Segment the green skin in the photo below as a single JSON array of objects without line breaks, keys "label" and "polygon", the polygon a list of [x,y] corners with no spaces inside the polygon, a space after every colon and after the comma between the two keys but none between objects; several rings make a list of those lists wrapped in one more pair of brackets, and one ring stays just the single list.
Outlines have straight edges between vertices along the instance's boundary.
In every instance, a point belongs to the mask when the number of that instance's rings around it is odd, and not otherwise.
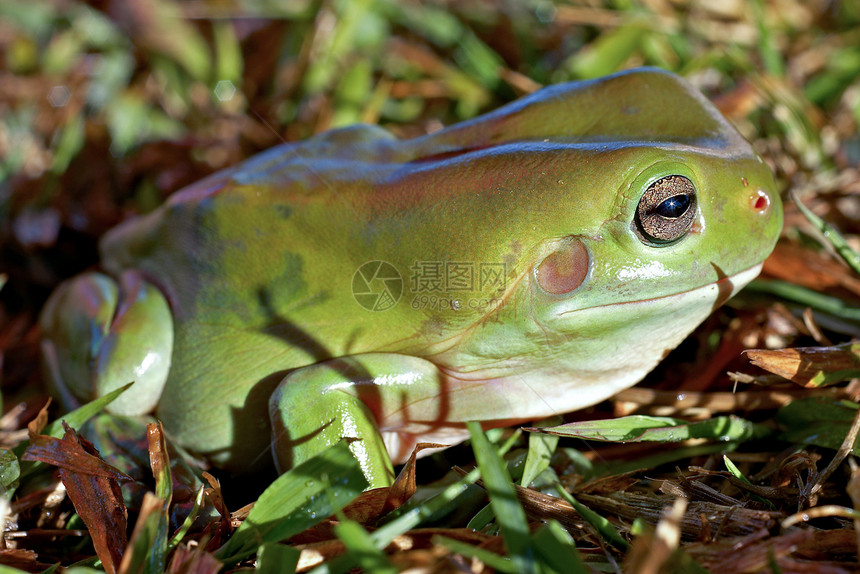
[{"label": "green skin", "polygon": [[[60,395],[85,399],[137,381],[111,408],[122,415],[155,412],[176,441],[227,469],[250,470],[270,461],[269,446],[282,471],[348,436],[372,487],[392,482],[392,462],[404,461],[417,441],[457,442],[465,436],[461,423],[476,419],[491,427],[585,408],[638,381],[716,307],[754,277],[776,240],[782,225],[781,205],[769,168],[708,101],[676,75],[647,68],[595,81],[552,86],[486,115],[417,139],[402,141],[378,127],[361,126],[328,132],[305,142],[276,147],[175,194],[158,211],[115,227],[101,242],[103,266],[110,276],[91,272],[64,283],[52,297],[42,315],[47,363]],[[651,183],[669,174],[686,176],[697,188],[693,227],[676,241],[658,245],[643,238],[634,221],[640,198]],[[390,309],[367,310],[353,293],[355,272],[367,261],[389,262],[402,278],[402,297]],[[470,264],[477,276],[471,290],[420,291],[415,283],[430,276],[412,268],[429,262]],[[501,280],[479,285],[479,264],[505,268]],[[371,281],[372,294],[393,285],[398,281]]]}]

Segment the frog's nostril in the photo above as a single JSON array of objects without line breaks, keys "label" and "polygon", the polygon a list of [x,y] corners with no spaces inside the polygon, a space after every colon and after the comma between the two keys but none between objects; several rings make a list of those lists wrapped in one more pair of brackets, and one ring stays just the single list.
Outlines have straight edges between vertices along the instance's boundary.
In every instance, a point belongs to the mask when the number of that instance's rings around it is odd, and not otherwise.
[{"label": "frog's nostril", "polygon": [[750,196],[750,207],[755,211],[762,214],[767,212],[771,203],[769,195],[764,190],[759,190]]}]

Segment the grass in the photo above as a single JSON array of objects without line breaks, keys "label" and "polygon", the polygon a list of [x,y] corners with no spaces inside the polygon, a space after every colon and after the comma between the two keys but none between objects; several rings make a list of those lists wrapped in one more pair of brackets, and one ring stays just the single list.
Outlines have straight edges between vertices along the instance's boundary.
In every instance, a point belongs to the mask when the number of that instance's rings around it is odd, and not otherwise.
[{"label": "grass", "polygon": [[[0,506],[5,522],[0,571],[42,571],[59,562],[78,573],[95,569],[152,572],[192,565],[204,572],[249,565],[263,571],[397,571],[409,568],[486,571],[787,572],[813,566],[851,571],[857,564],[858,469],[852,453],[858,425],[853,355],[844,343],[860,334],[860,278],[835,255],[853,263],[860,240],[860,135],[860,5],[854,2],[754,1],[749,3],[484,1],[426,3],[389,0],[221,3],[34,1],[4,0],[0,5],[0,344],[4,416],[0,423]],[[48,294],[61,280],[97,264],[96,241],[112,226],[133,214],[150,212],[181,187],[274,145],[358,122],[381,124],[400,137],[413,137],[495,108],[545,84],[596,77],[639,65],[656,65],[683,75],[700,88],[753,144],[773,169],[785,198],[790,190],[814,216],[808,220],[797,203],[787,202],[785,230],[758,283],[716,313],[638,387],[572,417],[572,427],[549,423],[546,433],[472,432],[471,450],[457,447],[417,465],[418,489],[399,482],[395,493],[364,493],[351,459],[337,448],[277,479],[266,474],[249,483],[203,475],[174,451],[150,442],[141,423],[97,415],[99,404],[64,418],[133,481],[104,477],[92,450],[53,422],[38,444],[59,463],[88,469],[61,481],[49,467],[22,460],[26,426],[45,404],[35,317]],[[765,355],[756,363],[775,371],[798,356],[817,370],[789,381],[750,367],[741,350],[797,347],[790,355]],[[83,491],[113,509],[129,508],[128,527],[78,513],[73,498]],[[480,470],[463,476],[451,468],[476,462]]]}]

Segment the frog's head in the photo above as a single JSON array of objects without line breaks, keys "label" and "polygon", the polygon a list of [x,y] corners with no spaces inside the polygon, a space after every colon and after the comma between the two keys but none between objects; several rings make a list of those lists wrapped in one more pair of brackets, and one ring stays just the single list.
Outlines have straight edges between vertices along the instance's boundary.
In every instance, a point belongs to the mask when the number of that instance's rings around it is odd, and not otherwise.
[{"label": "frog's head", "polygon": [[[518,324],[526,327],[528,337],[546,338],[546,353],[594,385],[581,384],[581,399],[587,405],[639,380],[705,318],[758,274],[762,263],[773,248],[782,225],[781,203],[768,168],[754,155],[726,158],[684,149],[676,156],[649,161],[620,186],[610,214],[594,234],[557,237],[539,245],[527,276],[528,319],[520,314]],[[612,382],[612,386],[600,385],[601,381]]]},{"label": "frog's head", "polygon": [[782,225],[781,203],[768,167],[754,154],[730,157],[689,149],[656,148],[619,150],[621,155],[630,155],[630,165],[639,164],[620,185],[610,209],[595,232],[555,237],[540,243],[532,254],[533,263],[528,273],[528,291],[533,318],[545,328],[579,337],[591,332],[596,337],[604,337],[614,322],[634,328],[653,322],[642,333],[651,333],[650,340],[666,333],[687,332],[758,274],[763,261],[773,248]]},{"label": "frog's head", "polygon": [[[518,281],[492,320],[485,321],[472,340],[471,351],[485,367],[505,356],[518,356],[523,373],[543,364],[546,376],[567,381],[577,390],[576,407],[593,403],[637,381],[715,309],[756,276],[775,243],[782,226],[781,202],[770,170],[752,148],[706,99],[681,79],[651,70],[602,79],[581,96],[605,102],[602,115],[582,125],[572,137],[555,134],[539,143],[557,148],[552,158],[542,161],[541,200],[560,216],[531,217],[537,238],[522,260]],[[504,116],[507,121],[529,126],[523,115],[548,112],[523,107],[518,114]],[[555,105],[557,118],[572,98],[568,95],[553,100],[540,99],[541,105]],[[543,398],[550,404],[554,398],[545,389]],[[524,151],[536,143],[517,143]]]}]

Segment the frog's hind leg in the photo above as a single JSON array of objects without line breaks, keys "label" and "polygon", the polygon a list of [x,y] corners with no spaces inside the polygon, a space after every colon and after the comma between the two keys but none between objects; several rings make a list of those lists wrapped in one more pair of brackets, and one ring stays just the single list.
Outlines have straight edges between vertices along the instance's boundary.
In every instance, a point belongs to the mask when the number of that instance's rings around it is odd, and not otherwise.
[{"label": "frog's hind leg", "polygon": [[136,383],[108,406],[108,410],[117,414],[132,415],[150,412],[157,403],[166,382],[170,366],[174,337],[172,313],[166,299],[159,289],[143,279],[138,271],[125,271],[118,281],[101,273],[85,273],[62,284],[51,296],[43,308],[39,321],[43,336],[43,353],[48,382],[53,386],[56,394],[66,401],[87,400],[103,395],[131,382]]}]

